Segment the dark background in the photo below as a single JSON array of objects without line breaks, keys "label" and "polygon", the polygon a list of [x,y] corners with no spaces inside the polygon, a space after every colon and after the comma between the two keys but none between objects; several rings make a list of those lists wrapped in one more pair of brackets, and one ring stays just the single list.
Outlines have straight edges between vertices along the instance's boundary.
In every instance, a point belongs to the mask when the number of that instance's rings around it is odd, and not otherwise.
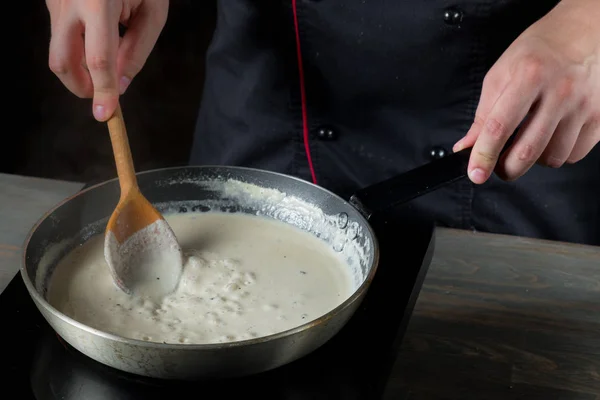
[{"label": "dark background", "polygon": [[[13,109],[9,113],[15,127],[3,133],[4,138],[11,136],[10,146],[6,140],[0,148],[0,172],[86,182],[109,179],[116,176],[112,151],[106,124],[97,122],[92,116],[90,99],[80,99],[69,92],[48,68],[48,55],[50,35],[50,22],[45,2],[41,0],[13,2],[11,26],[17,31],[8,38],[16,52],[10,59],[17,60],[15,72],[7,74]],[[167,23],[147,63],[121,99],[136,169],[143,170],[187,163],[204,80],[204,57],[214,29],[216,9],[215,0],[171,0]]]}]

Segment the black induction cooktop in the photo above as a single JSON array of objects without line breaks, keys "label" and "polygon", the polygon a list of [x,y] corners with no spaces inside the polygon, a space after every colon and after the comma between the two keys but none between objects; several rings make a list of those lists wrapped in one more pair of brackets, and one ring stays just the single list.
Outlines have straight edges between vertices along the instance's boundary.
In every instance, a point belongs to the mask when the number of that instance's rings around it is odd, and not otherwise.
[{"label": "black induction cooktop", "polygon": [[380,217],[375,217],[371,222],[380,243],[381,255],[379,267],[368,293],[360,308],[346,326],[329,342],[308,356],[275,370],[244,378],[190,382],[167,381],[142,377],[122,372],[94,361],[68,345],[50,328],[36,308],[18,274],[0,296],[0,310],[3,322],[0,333],[4,347],[0,369],[2,380],[1,399],[73,400],[105,400],[214,398],[223,399],[260,396],[261,399],[350,399],[354,400],[387,398],[404,399],[407,394],[386,392],[386,385],[403,336],[432,256],[434,239],[434,225],[431,221],[418,218],[408,207]]}]

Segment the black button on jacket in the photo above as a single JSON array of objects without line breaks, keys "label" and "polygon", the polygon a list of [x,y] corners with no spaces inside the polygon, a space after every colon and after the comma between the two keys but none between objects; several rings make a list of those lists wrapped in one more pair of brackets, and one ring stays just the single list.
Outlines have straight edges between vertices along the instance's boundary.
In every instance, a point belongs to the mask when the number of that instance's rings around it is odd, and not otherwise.
[{"label": "black button on jacket", "polygon": [[[190,163],[195,164],[220,164],[246,166],[282,172],[310,180],[347,198],[356,190],[443,156],[467,131],[473,120],[485,74],[502,53],[519,34],[555,6],[558,0],[396,0],[220,0],[217,27],[208,53],[205,85]],[[507,184],[495,176],[483,186],[474,186],[467,179],[415,200],[418,209],[434,216],[440,225],[585,243],[600,244],[600,150],[597,146],[582,162],[556,169],[535,166],[519,180]]]}]

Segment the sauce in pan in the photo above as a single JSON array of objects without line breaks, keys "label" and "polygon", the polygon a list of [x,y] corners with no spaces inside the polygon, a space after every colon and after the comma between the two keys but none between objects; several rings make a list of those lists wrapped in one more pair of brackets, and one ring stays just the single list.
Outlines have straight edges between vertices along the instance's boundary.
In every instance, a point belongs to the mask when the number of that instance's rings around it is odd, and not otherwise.
[{"label": "sauce in pan", "polygon": [[176,291],[161,300],[126,294],[116,287],[104,258],[104,235],[97,235],[71,252],[59,262],[51,278],[48,290],[48,302],[68,316],[88,326],[125,337],[155,342],[196,344],[228,342],[250,339],[284,331],[315,319],[330,311],[349,297],[355,289],[350,268],[341,256],[319,239],[293,226],[267,218],[240,214],[211,212],[165,215],[186,254],[184,271]]}]

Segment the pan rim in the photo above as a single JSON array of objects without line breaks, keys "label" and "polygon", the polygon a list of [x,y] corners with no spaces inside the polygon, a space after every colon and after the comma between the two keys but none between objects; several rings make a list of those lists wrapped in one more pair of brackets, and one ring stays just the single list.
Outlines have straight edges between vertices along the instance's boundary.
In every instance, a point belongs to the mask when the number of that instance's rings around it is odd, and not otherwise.
[{"label": "pan rim", "polygon": [[[322,325],[349,307],[358,300],[363,298],[369,288],[378,268],[380,255],[379,243],[372,226],[366,218],[348,201],[327,189],[300,178],[282,173],[257,168],[223,165],[187,165],[158,168],[137,172],[136,176],[144,175],[171,170],[200,169],[216,169],[246,171],[256,172],[299,182],[329,195],[354,209],[358,218],[364,223],[371,237],[373,249],[373,257],[370,270],[364,280],[352,294],[330,311],[315,319],[298,326],[272,334],[244,340],[222,343],[193,343],[189,344],[179,343],[161,343],[129,338],[97,329],[73,319],[52,306],[35,287],[27,271],[26,258],[30,241],[40,225],[59,208],[66,204],[73,199],[97,188],[118,181],[117,177],[94,184],[60,201],[44,213],[35,223],[29,231],[22,247],[20,274],[30,295],[38,307],[42,306],[56,317],[68,324],[95,336],[132,346],[165,350],[202,350],[209,351],[257,345],[282,339],[303,332],[314,326]],[[53,329],[51,322],[47,321]]]}]

